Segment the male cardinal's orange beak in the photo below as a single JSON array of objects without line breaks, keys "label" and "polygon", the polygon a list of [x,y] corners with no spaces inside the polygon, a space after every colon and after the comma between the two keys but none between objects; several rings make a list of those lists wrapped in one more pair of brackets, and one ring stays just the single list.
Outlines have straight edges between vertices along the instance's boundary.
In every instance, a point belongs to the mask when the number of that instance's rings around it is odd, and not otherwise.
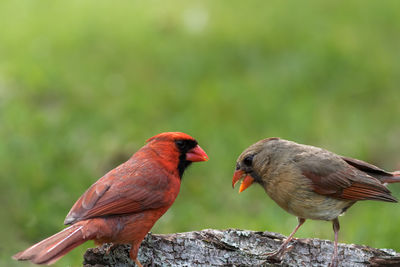
[{"label": "male cardinal's orange beak", "polygon": [[193,162],[208,161],[208,156],[202,148],[198,145],[195,145],[197,146],[190,150],[186,153],[186,160],[189,161]]},{"label": "male cardinal's orange beak", "polygon": [[239,190],[239,194],[240,193],[246,189],[254,182],[254,178],[247,174],[242,170],[236,170],[233,176],[232,182],[232,186],[234,189],[235,184],[244,177],[244,178],[241,183]]}]

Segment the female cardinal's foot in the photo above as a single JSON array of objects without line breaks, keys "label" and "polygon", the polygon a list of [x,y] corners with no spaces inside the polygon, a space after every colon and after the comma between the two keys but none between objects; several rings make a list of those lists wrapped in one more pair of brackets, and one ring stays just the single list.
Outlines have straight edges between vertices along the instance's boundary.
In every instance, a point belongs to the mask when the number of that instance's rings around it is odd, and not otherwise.
[{"label": "female cardinal's foot", "polygon": [[338,267],[338,258],[337,257],[333,257],[331,263],[327,266],[330,267]]},{"label": "female cardinal's foot", "polygon": [[292,247],[290,246],[282,246],[277,250],[272,252],[266,253],[263,255],[267,256],[267,261],[271,263],[279,263],[282,261],[284,254]]},{"label": "female cardinal's foot", "polygon": [[291,247],[290,245],[289,247],[289,242],[292,240],[294,235],[301,226],[305,221],[305,219],[303,218],[298,217],[298,224],[292,232],[276,251],[269,253],[263,254],[266,255],[269,262],[274,263],[278,263],[282,261],[283,256]]},{"label": "female cardinal's foot", "polygon": [[278,252],[275,252],[266,254],[267,256],[267,261],[270,263],[280,263],[282,261],[283,255],[285,253]]}]

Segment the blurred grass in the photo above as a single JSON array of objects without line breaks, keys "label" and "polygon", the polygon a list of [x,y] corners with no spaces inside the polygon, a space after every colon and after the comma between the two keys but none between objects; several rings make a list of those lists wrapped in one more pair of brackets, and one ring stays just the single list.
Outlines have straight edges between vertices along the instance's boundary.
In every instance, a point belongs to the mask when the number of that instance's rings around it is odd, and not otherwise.
[{"label": "blurred grass", "polygon": [[[185,175],[180,195],[174,205],[152,230],[158,234],[213,228],[238,228],[275,231],[288,235],[296,224],[296,219],[282,210],[266,196],[260,187],[252,187],[239,196],[231,187],[231,178],[236,158],[244,148],[262,138],[276,136],[323,147],[343,155],[357,157],[391,170],[400,167],[400,11],[398,1],[358,1],[334,2],[228,1],[178,1],[166,4],[160,1],[56,1],[2,0],[0,4],[0,202],[3,207],[0,211],[0,266],[23,266],[9,258],[12,254],[60,230],[65,216],[74,202],[97,178],[126,159],[144,144],[147,138],[163,131],[184,131],[194,136],[211,157],[209,162],[192,166]],[[363,202],[355,205],[341,220],[340,241],[400,250],[400,205],[374,202]],[[308,221],[296,236],[332,239],[331,223]],[[86,244],[74,250],[55,266],[80,266]],[[400,185],[390,185],[393,194],[400,199]]]}]

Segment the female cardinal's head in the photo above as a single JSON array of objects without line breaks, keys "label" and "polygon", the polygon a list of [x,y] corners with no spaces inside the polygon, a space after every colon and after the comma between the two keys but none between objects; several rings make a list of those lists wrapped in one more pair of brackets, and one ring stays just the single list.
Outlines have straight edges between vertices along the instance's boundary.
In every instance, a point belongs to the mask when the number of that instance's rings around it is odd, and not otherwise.
[{"label": "female cardinal's head", "polygon": [[164,132],[150,138],[147,141],[158,153],[161,157],[169,158],[171,162],[173,161],[177,168],[180,176],[181,178],[184,172],[184,171],[192,162],[207,161],[208,157],[204,150],[200,147],[195,139],[189,135],[181,132]]},{"label": "female cardinal's head", "polygon": [[233,188],[238,181],[242,180],[240,187],[239,192],[242,192],[255,182],[260,184],[264,183],[261,177],[261,173],[265,172],[269,165],[271,154],[275,153],[274,142],[278,142],[282,139],[272,137],[260,141],[252,145],[242,152],[238,159],[236,163],[236,167],[234,175],[232,181]]}]

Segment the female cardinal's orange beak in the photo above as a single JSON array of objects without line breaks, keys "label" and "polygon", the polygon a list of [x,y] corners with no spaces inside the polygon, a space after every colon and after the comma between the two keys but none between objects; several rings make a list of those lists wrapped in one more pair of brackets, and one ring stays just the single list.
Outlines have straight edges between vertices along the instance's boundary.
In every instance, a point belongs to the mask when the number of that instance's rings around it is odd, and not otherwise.
[{"label": "female cardinal's orange beak", "polygon": [[239,194],[240,193],[246,189],[254,182],[254,178],[247,174],[242,170],[236,170],[233,176],[232,182],[232,186],[234,189],[235,184],[244,177],[244,178],[241,183],[239,190]]},{"label": "female cardinal's orange beak", "polygon": [[202,148],[198,145],[195,145],[197,146],[190,150],[186,153],[186,160],[189,161],[193,162],[208,161],[208,156]]}]

